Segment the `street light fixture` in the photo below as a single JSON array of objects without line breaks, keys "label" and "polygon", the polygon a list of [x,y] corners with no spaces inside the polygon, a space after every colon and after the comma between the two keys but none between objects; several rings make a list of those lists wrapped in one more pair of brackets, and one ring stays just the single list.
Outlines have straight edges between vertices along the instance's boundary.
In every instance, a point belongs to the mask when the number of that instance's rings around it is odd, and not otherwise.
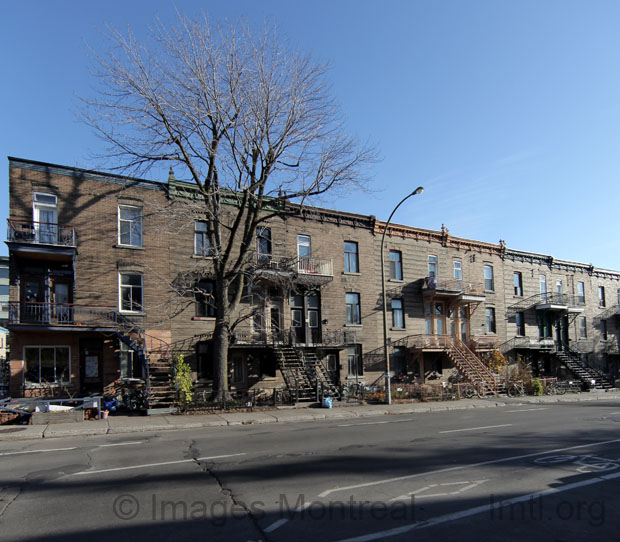
[{"label": "street light fixture", "polygon": [[386,361],[386,374],[385,378],[386,390],[386,400],[387,404],[391,404],[391,389],[390,366],[387,331],[387,305],[385,281],[384,243],[388,227],[393,216],[397,209],[408,199],[423,192],[424,188],[420,186],[400,201],[393,210],[385,224],[381,242],[380,259],[381,259],[382,281],[383,309],[383,331],[384,353]]}]

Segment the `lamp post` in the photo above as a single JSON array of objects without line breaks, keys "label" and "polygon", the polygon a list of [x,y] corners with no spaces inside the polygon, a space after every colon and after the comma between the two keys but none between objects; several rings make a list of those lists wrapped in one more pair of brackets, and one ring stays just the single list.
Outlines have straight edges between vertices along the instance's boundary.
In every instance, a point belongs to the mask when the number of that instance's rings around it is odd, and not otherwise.
[{"label": "lamp post", "polygon": [[388,227],[393,216],[396,211],[406,200],[415,195],[422,193],[424,188],[420,186],[400,201],[392,211],[385,225],[382,237],[380,253],[382,276],[383,313],[383,331],[384,353],[386,361],[386,374],[385,378],[386,390],[386,400],[387,404],[391,404],[391,388],[390,365],[387,331],[387,305],[385,281],[384,243]]}]

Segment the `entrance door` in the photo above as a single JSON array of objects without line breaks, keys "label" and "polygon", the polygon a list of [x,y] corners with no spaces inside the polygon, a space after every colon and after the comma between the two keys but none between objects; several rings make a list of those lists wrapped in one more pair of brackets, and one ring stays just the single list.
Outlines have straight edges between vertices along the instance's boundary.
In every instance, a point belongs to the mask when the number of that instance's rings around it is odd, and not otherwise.
[{"label": "entrance door", "polygon": [[61,282],[55,282],[53,286],[53,310],[58,323],[71,323],[70,305],[69,307],[70,299],[70,295],[69,284]]},{"label": "entrance door", "polygon": [[39,278],[28,278],[23,281],[22,286],[21,321],[35,323],[47,323],[49,319],[45,302],[45,286],[43,280]]},{"label": "entrance door", "polygon": [[81,379],[81,391],[83,394],[96,393],[101,393],[103,390],[102,367],[103,359],[103,346],[101,340],[93,339],[80,341],[80,357]]},{"label": "entrance door", "polygon": [[321,334],[320,297],[317,292],[311,292],[304,295],[298,294],[291,296],[291,325],[295,342],[303,344],[320,344],[322,339]]}]

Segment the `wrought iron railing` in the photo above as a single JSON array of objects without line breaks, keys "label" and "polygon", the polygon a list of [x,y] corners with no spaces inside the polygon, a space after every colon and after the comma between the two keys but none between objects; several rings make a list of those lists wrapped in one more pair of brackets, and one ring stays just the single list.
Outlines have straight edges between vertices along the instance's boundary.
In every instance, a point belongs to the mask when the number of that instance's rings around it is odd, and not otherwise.
[{"label": "wrought iron railing", "polygon": [[538,305],[558,305],[570,307],[585,307],[585,300],[584,296],[555,292],[549,292],[547,293],[538,293],[527,298],[523,299],[507,308],[507,315],[510,316],[518,312],[521,312]]},{"label": "wrought iron railing", "polygon": [[22,323],[48,325],[118,325],[118,314],[114,307],[55,303],[25,302],[9,302],[9,323],[13,324]]},{"label": "wrought iron railing", "polygon": [[484,290],[483,285],[484,284],[457,279],[438,279],[435,277],[426,277],[424,280],[423,290],[428,291],[432,291],[453,292],[459,294],[466,294],[484,296]]},{"label": "wrought iron railing", "polygon": [[32,220],[7,219],[7,241],[34,244],[43,244],[72,247],[76,247],[75,231],[73,225],[30,221]]},{"label": "wrought iron railing", "polygon": [[239,325],[234,328],[232,344],[237,344],[298,344],[332,346],[338,346],[346,344],[354,344],[358,342],[357,332],[344,329],[314,328],[307,328],[305,335],[305,340],[301,340],[293,328],[279,330],[269,329],[255,326],[251,325]]}]

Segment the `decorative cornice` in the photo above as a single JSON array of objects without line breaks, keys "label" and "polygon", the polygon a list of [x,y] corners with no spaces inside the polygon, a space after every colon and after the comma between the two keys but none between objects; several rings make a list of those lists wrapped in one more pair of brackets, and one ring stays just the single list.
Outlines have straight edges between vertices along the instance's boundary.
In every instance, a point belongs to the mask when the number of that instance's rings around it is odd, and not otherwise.
[{"label": "decorative cornice", "polygon": [[[412,239],[416,241],[424,241],[430,243],[436,243],[449,248],[454,248],[458,250],[469,250],[498,256],[502,257],[505,250],[505,246],[471,240],[452,236],[447,228],[442,225],[442,231],[428,230],[424,229],[395,224],[390,224],[387,229],[387,235],[391,237],[399,237],[403,239]],[[374,227],[374,231],[375,235],[382,235],[385,230],[386,223],[376,220]]]}]

